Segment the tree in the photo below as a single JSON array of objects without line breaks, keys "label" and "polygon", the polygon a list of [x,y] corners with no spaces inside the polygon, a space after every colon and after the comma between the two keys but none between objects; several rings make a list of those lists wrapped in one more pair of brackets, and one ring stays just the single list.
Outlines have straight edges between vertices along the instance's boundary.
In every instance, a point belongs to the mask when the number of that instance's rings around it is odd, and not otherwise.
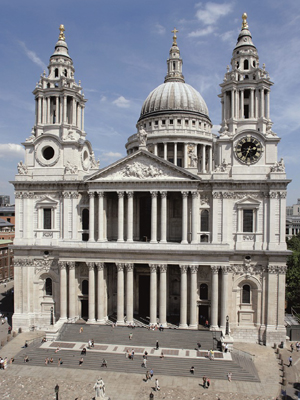
[{"label": "tree", "polygon": [[286,298],[288,302],[288,310],[292,307],[300,308],[300,233],[287,240],[287,248],[293,252],[288,258],[287,263],[288,269],[287,267],[286,282]]}]

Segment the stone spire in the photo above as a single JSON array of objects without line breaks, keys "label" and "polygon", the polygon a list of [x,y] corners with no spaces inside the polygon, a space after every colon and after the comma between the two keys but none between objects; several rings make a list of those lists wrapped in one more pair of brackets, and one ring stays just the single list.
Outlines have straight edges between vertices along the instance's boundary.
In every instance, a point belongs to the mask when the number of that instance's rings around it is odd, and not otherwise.
[{"label": "stone spire", "polygon": [[176,33],[179,32],[175,27],[173,31],[172,30],[173,36],[173,41],[172,46],[169,53],[169,59],[167,60],[168,70],[167,74],[164,81],[165,83],[170,81],[185,82],[184,77],[182,73],[182,66],[183,62],[181,58],[180,57],[180,51],[177,45],[177,37]]}]

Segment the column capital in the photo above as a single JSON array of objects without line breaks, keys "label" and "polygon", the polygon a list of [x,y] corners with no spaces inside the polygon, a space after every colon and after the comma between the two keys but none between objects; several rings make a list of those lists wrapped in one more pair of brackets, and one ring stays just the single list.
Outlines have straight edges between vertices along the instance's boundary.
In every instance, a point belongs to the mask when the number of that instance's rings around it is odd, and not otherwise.
[{"label": "column capital", "polygon": [[134,270],[134,264],[132,263],[125,263],[125,267],[129,273],[129,271],[132,271]]},{"label": "column capital", "polygon": [[188,269],[188,265],[179,265],[179,266],[181,270],[181,274],[186,273]]},{"label": "column capital", "polygon": [[79,197],[79,193],[77,192],[71,192],[70,194],[72,199],[78,199]]},{"label": "column capital", "polygon": [[61,271],[62,270],[66,270],[67,266],[67,262],[65,261],[58,261],[58,265]]},{"label": "column capital", "polygon": [[190,266],[190,270],[192,274],[197,274],[199,266],[200,265],[190,265],[189,268]]},{"label": "column capital", "polygon": [[119,200],[120,198],[124,198],[124,191],[117,191],[118,196]]},{"label": "column capital", "polygon": [[228,274],[230,267],[227,265],[223,265],[219,267],[223,274]]},{"label": "column capital", "polygon": [[134,192],[132,191],[126,191],[127,197],[128,198],[133,198],[134,196]]},{"label": "column capital", "polygon": [[167,191],[160,191],[161,198],[167,198]]},{"label": "column capital", "polygon": [[158,191],[150,191],[151,196],[152,198],[156,198],[158,194]]},{"label": "column capital", "polygon": [[188,191],[182,191],[181,193],[183,198],[187,198],[189,193]]},{"label": "column capital", "polygon": [[105,196],[105,192],[103,191],[98,191],[96,192],[98,196],[98,198],[104,198]]},{"label": "column capital", "polygon": [[212,265],[211,268],[211,270],[213,274],[217,274],[219,270],[220,267],[218,266]]},{"label": "column capital", "polygon": [[104,270],[104,263],[102,262],[96,262],[95,264],[97,268],[98,271]]},{"label": "column capital", "polygon": [[158,266],[160,270],[161,273],[166,273],[167,271],[167,266],[169,265],[165,264],[159,264]]},{"label": "column capital", "polygon": [[75,261],[70,261],[72,262],[68,262],[68,264],[69,270],[74,269],[75,269]]},{"label": "column capital", "polygon": [[124,269],[124,263],[116,263],[116,265],[118,272],[121,271],[125,270]]},{"label": "column capital", "polygon": [[86,262],[86,264],[89,270],[90,271],[94,269],[94,262]]},{"label": "column capital", "polygon": [[157,264],[149,264],[150,272],[152,273],[156,272],[157,268]]},{"label": "column capital", "polygon": [[192,198],[198,198],[198,191],[192,191],[191,194],[192,194]]},{"label": "column capital", "polygon": [[94,191],[90,191],[89,193],[88,191],[88,195],[90,199],[95,197],[95,192]]}]

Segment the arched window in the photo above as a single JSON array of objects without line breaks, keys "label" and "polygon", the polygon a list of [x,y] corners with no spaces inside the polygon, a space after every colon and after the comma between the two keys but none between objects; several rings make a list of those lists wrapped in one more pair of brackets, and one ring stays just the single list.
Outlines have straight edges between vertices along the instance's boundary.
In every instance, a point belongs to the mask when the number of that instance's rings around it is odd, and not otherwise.
[{"label": "arched window", "polygon": [[251,290],[250,285],[246,284],[247,285],[243,285],[242,292],[242,303],[246,304],[250,304],[250,296]]},{"label": "arched window", "polygon": [[83,280],[82,283],[82,295],[88,295],[88,282],[87,280]]},{"label": "arched window", "polygon": [[209,231],[209,211],[207,210],[202,210],[201,215],[201,230],[202,232],[206,232]]},{"label": "arched window", "polygon": [[47,296],[52,296],[52,279],[50,278],[46,278],[45,285],[45,291]]},{"label": "arched window", "polygon": [[203,283],[203,284],[200,285],[200,299],[203,300],[208,300],[208,285]]},{"label": "arched window", "polygon": [[67,77],[67,70],[65,68],[64,73],[65,77]]},{"label": "arched window", "polygon": [[244,60],[244,70],[248,70],[249,68],[249,64],[248,60]]},{"label": "arched window", "polygon": [[57,67],[55,70],[55,77],[58,77],[59,72]]}]

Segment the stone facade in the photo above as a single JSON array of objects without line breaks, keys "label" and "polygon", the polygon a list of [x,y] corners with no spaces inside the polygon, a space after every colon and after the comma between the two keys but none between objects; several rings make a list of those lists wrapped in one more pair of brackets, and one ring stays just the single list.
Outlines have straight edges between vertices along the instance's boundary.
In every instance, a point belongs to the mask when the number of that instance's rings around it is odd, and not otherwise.
[{"label": "stone facade", "polygon": [[145,101],[137,125],[137,133],[128,138],[126,157],[100,170],[84,129],[84,110],[86,102],[80,84],[75,83],[73,62],[68,53],[63,27],[50,60],[48,75],[43,74],[34,91],[36,106],[35,124],[31,135],[24,143],[26,154],[24,163],[20,163],[14,183],[16,194],[15,283],[15,313],[13,317],[14,330],[20,327],[26,330],[32,325],[48,329],[52,323],[76,320],[81,317],[92,323],[104,324],[113,313],[118,324],[131,323],[136,315],[151,324],[159,323],[166,327],[169,321],[184,329],[196,329],[208,319],[211,330],[221,330],[225,333],[227,320],[234,339],[271,344],[285,339],[284,319],[286,255],[285,232],[286,190],[288,182],[285,174],[283,160],[277,161],[277,146],[280,139],[271,129],[272,124],[269,114],[269,94],[272,83],[264,67],[259,68],[259,59],[244,15],[243,25],[221,88],[222,120],[219,137],[211,133],[212,125],[205,102],[199,93],[185,82],[182,72],[182,63],[175,30],[164,83],[154,90]]}]

